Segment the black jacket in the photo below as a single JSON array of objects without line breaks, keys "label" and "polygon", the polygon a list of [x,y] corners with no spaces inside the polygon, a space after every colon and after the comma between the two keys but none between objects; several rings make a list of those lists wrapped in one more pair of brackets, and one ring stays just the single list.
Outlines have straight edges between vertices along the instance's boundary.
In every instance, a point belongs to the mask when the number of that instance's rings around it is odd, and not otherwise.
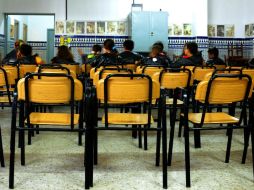
[{"label": "black jacket", "polygon": [[10,52],[3,58],[2,63],[3,64],[12,64],[10,63],[14,64],[17,64],[17,51],[18,50],[14,49]]},{"label": "black jacket", "polygon": [[57,56],[56,56],[52,58],[51,61],[53,63],[63,64],[68,63],[74,63],[76,62],[72,59],[64,59]]},{"label": "black jacket", "polygon": [[205,63],[209,66],[218,65],[226,65],[224,61],[222,59],[218,58],[213,58],[215,59],[210,59]]}]

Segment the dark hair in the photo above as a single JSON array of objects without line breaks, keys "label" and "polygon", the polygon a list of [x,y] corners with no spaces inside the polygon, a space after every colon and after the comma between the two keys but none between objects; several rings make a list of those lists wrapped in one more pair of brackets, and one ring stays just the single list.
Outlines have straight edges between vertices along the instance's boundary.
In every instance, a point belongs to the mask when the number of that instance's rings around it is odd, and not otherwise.
[{"label": "dark hair", "polygon": [[31,56],[32,54],[32,47],[30,45],[26,44],[22,44],[19,49],[20,53],[24,56]]},{"label": "dark hair", "polygon": [[104,48],[108,50],[112,51],[114,46],[115,46],[114,41],[111,39],[106,39],[104,42]]},{"label": "dark hair", "polygon": [[196,42],[187,42],[185,45],[185,47],[189,50],[192,55],[197,55],[198,53],[198,46]]},{"label": "dark hair", "polygon": [[60,46],[58,48],[57,56],[60,58],[68,60],[69,58],[69,60],[72,59],[73,61],[73,56],[68,47],[64,45]]},{"label": "dark hair", "polygon": [[101,52],[102,49],[100,45],[96,44],[94,46],[93,44],[92,51],[94,51],[95,53],[100,52]]},{"label": "dark hair", "polygon": [[208,49],[208,53],[211,54],[215,55],[213,56],[217,58],[219,56],[219,52],[217,48],[215,47]]},{"label": "dark hair", "polygon": [[127,50],[132,51],[134,48],[134,41],[130,40],[125,40],[123,44],[123,47]]},{"label": "dark hair", "polygon": [[162,42],[160,41],[157,42],[152,45],[154,46],[158,46],[160,50],[160,52],[163,52],[164,46]]},{"label": "dark hair", "polygon": [[23,43],[24,45],[24,41],[22,40],[17,40],[14,44],[14,45],[15,48],[19,48]]}]

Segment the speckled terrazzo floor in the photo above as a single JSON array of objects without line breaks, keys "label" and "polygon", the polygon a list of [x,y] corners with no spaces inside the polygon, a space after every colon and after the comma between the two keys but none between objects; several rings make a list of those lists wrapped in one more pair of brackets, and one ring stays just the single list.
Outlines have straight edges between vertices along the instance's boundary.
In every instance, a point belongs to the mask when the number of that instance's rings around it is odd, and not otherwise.
[{"label": "speckled terrazzo floor", "polygon": [[[35,136],[31,145],[26,147],[26,166],[20,166],[20,154],[19,149],[16,149],[15,180],[15,189],[20,190],[75,190],[84,189],[84,165],[83,167],[84,146],[77,146],[77,137],[76,133],[71,133],[41,132],[41,134]],[[151,190],[162,189],[162,177],[161,168],[154,166],[155,153],[155,134],[150,132],[149,139],[149,150],[145,151],[137,147],[137,140],[131,138],[130,132],[121,132],[107,131],[99,133],[99,163],[94,170],[94,185],[93,190],[133,190],[138,189]],[[226,141],[225,132],[222,131],[218,132],[202,132],[202,149],[193,149],[193,138],[191,138],[191,169],[192,185],[191,190],[201,189],[224,190],[249,190],[254,189],[254,184],[252,171],[251,154],[249,149],[246,165],[240,164],[243,146],[242,142],[242,132],[238,131],[234,132],[230,163],[228,164],[224,163]],[[183,138],[175,137],[173,162],[171,167],[168,167],[168,179],[169,189],[185,189],[184,148],[184,143]],[[9,162],[10,118],[10,109],[0,110],[0,123],[2,127],[4,150],[6,164],[6,168],[0,168],[0,190],[8,189]]]}]

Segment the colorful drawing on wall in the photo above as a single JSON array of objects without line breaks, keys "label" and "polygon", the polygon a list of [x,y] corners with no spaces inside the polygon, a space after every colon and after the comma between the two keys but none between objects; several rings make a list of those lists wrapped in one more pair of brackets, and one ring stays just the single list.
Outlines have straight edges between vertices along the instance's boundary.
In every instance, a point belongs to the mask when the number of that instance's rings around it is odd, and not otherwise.
[{"label": "colorful drawing on wall", "polygon": [[234,25],[225,25],[225,29],[226,37],[234,37],[235,29]]},{"label": "colorful drawing on wall", "polygon": [[106,30],[105,26],[105,22],[97,22],[97,34],[105,34],[105,30]]},{"label": "colorful drawing on wall", "polygon": [[224,37],[225,35],[225,26],[223,25],[217,25],[217,36],[220,37]]},{"label": "colorful drawing on wall", "polygon": [[250,36],[250,25],[248,24],[246,25],[245,26],[245,36]]},{"label": "colorful drawing on wall", "polygon": [[174,31],[174,35],[182,35],[182,26],[180,25],[175,24],[173,25]]},{"label": "colorful drawing on wall", "polygon": [[14,25],[12,25],[14,24],[10,25],[10,38],[14,38]]},{"label": "colorful drawing on wall", "polygon": [[27,24],[24,24],[23,22],[23,41],[25,41],[26,43],[27,39],[27,34],[28,28]]},{"label": "colorful drawing on wall", "polygon": [[118,22],[117,23],[117,34],[122,35],[126,34],[126,22],[120,21]]},{"label": "colorful drawing on wall", "polygon": [[216,25],[208,25],[208,29],[207,33],[208,31],[208,36],[212,36],[211,37],[215,36],[216,32]]},{"label": "colorful drawing on wall", "polygon": [[172,36],[173,34],[173,27],[174,26],[170,25],[168,27],[168,36]]},{"label": "colorful drawing on wall", "polygon": [[110,34],[116,34],[117,30],[117,22],[115,21],[108,21],[107,24],[107,33]]},{"label": "colorful drawing on wall", "polygon": [[76,34],[84,34],[85,32],[85,23],[83,22],[76,22]]},{"label": "colorful drawing on wall", "polygon": [[66,33],[69,34],[74,34],[75,24],[75,22],[73,21],[67,21],[66,24]]},{"label": "colorful drawing on wall", "polygon": [[64,32],[64,21],[56,21],[55,29],[55,33],[58,34],[63,34]]},{"label": "colorful drawing on wall", "polygon": [[183,24],[183,34],[189,36],[193,35],[192,34],[192,25],[190,24]]},{"label": "colorful drawing on wall", "polygon": [[250,36],[254,36],[254,24],[250,24],[249,27],[250,32]]},{"label": "colorful drawing on wall", "polygon": [[89,34],[95,34],[95,22],[86,22],[86,33]]}]

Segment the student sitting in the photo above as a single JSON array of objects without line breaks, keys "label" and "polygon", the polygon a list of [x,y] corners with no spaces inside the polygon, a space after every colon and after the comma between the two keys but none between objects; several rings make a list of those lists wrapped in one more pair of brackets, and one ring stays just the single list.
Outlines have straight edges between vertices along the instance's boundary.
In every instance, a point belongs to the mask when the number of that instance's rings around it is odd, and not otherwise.
[{"label": "student sitting", "polygon": [[19,49],[22,44],[24,44],[24,41],[22,40],[17,40],[14,44],[14,49],[5,56],[2,61],[2,64],[17,64],[17,56]]},{"label": "student sitting", "polygon": [[75,63],[73,56],[71,52],[67,46],[63,45],[61,46],[59,46],[58,49],[57,55],[51,59],[51,62],[54,63],[62,64],[71,63]]},{"label": "student sitting", "polygon": [[124,51],[119,54],[118,58],[120,63],[124,65],[125,64],[138,64],[140,61],[142,57],[139,54],[132,51],[134,48],[134,42],[131,40],[125,40],[123,44],[124,50]]},{"label": "student sitting", "polygon": [[30,45],[26,44],[22,44],[19,49],[17,55],[17,60],[18,64],[43,64],[43,63],[42,59],[37,55],[39,54],[32,55],[32,47]]},{"label": "student sitting", "polygon": [[224,65],[226,66],[225,62],[221,59],[219,57],[219,52],[217,48],[215,46],[214,48],[210,48],[208,51],[208,58],[209,58],[207,62],[205,63],[209,66],[220,65]]},{"label": "student sitting", "polygon": [[189,66],[202,66],[203,64],[203,60],[201,52],[198,51],[198,47],[197,43],[193,42],[187,42],[184,46],[183,51],[183,55],[174,63],[170,65],[170,67],[174,67]]},{"label": "student sitting", "polygon": [[113,65],[117,65],[118,63],[117,55],[118,55],[117,49],[115,47],[114,41],[111,39],[106,39],[104,42],[103,52],[105,53],[101,54],[100,54],[96,60],[96,61],[93,66],[95,67],[98,66]]},{"label": "student sitting", "polygon": [[157,45],[153,45],[150,53],[148,58],[145,60],[145,64],[148,65],[161,65],[165,67],[167,67],[168,61],[167,63],[167,59],[164,59],[164,58],[160,56],[161,48],[161,47]]},{"label": "student sitting", "polygon": [[167,55],[165,51],[164,50],[164,46],[162,42],[160,41],[157,42],[152,45],[154,46],[158,46],[159,48],[159,55],[158,55],[163,61],[164,59],[164,63],[167,68],[172,62],[168,56]]}]

